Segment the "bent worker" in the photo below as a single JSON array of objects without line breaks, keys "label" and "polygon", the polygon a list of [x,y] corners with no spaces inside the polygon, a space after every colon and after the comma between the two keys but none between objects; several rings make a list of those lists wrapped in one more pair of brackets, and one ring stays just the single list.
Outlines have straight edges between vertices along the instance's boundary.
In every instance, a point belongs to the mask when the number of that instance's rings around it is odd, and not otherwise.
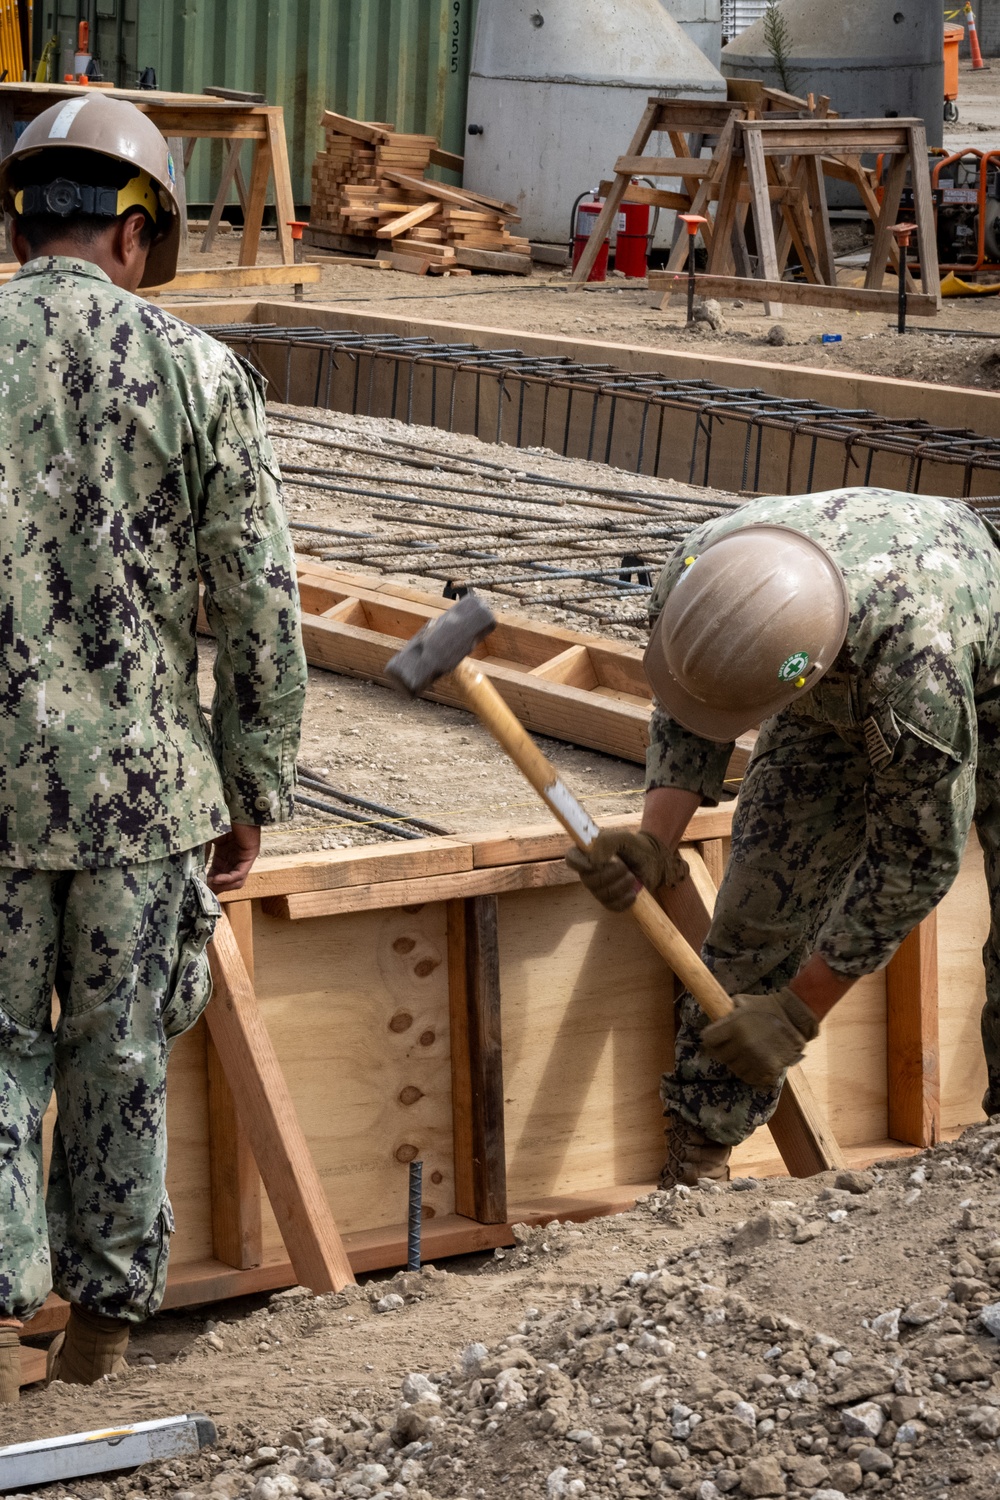
[{"label": "bent worker", "polygon": [[[180,227],[171,156],[157,128],[133,105],[94,94],[56,104],[30,124],[0,168],[0,187],[21,269],[0,295],[4,331],[0,529],[2,584],[0,714],[0,1404],[19,1398],[19,1329],[54,1289],[70,1303],[69,1325],[50,1350],[50,1375],[85,1384],[122,1368],[130,1327],[155,1312],[163,1297],[172,1217],[165,1186],[165,1086],[169,1047],[200,1016],[211,991],[205,948],[220,910],[215,893],[240,889],[260,847],[261,826],[290,816],[305,678],[295,571],[257,380],[224,346],[134,294],[174,276]],[[200,575],[218,647],[210,734],[199,710],[196,637]],[[43,1198],[42,1121],[54,1084],[58,1105],[47,1196]],[[53,987],[60,1015],[52,1030]],[[206,880],[205,845],[214,847]]]},{"label": "bent worker", "polygon": [[[644,663],[655,698],[647,766],[647,791],[640,833],[603,833],[588,852],[568,856],[586,884],[610,909],[623,910],[634,900],[635,876],[650,890],[675,884],[683,872],[676,847],[695,808],[718,803],[735,737],[761,724],[733,821],[732,850],[702,957],[736,1004],[730,1016],[711,1024],[689,994],[680,1002],[674,1068],[662,1081],[669,1150],[661,1184],[727,1177],[732,1148],[773,1115],[786,1069],[800,1060],[823,1019],[857,979],[885,966],[905,936],[934,909],[955,879],[973,820],[983,847],[993,912],[1000,909],[1000,533],[961,502],[868,488],[757,500],[695,530],[666,566],[651,597],[653,628]],[[981,1024],[989,1081],[983,1109],[1000,1113],[1000,937],[997,914],[984,951],[987,998]]]}]

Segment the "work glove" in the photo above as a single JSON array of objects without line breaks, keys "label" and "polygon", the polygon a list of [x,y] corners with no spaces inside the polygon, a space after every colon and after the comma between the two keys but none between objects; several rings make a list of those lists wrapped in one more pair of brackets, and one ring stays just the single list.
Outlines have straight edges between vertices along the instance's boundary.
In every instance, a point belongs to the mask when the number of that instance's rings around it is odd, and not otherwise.
[{"label": "work glove", "polygon": [[733,1013],[707,1026],[701,1033],[702,1048],[712,1058],[751,1086],[760,1089],[774,1088],[784,1070],[802,1061],[806,1044],[818,1034],[819,1024],[815,1015],[799,996],[787,987],[772,995],[735,995]]},{"label": "work glove", "polygon": [[684,861],[650,832],[602,831],[586,850],[574,848],[566,856],[567,863],[579,874],[583,884],[606,908],[621,913],[633,905],[636,895],[635,877],[653,894],[662,887],[671,888],[687,877],[687,867]]}]

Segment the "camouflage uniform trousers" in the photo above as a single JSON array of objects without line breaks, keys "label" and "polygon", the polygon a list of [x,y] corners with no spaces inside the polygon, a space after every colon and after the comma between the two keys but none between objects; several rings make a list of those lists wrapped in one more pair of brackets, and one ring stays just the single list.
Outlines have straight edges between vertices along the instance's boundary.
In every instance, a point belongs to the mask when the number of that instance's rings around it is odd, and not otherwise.
[{"label": "camouflage uniform trousers", "polygon": [[[814,950],[817,935],[865,845],[865,783],[871,772],[862,747],[848,743],[837,731],[802,733],[779,721],[762,731],[757,750],[746,772],[733,825],[732,852],[702,956],[727,993],[772,993],[787,985]],[[754,1089],[701,1051],[700,1033],[709,1020],[686,992],[678,1000],[674,1072],[663,1076],[660,1093],[665,1105],[718,1142],[737,1145],[772,1116],[781,1091]],[[1000,1113],[1000,704],[979,705],[979,738],[975,788],[975,825],[983,848],[992,915],[991,931],[983,950],[987,997],[980,1022],[990,1084],[984,1104],[987,1114]],[[920,845],[919,804],[914,805],[914,844]]]},{"label": "camouflage uniform trousers", "polygon": [[[51,1287],[68,1300],[104,1315],[138,1323],[156,1310],[162,1300],[173,1220],[166,1188],[166,1069],[171,1046],[201,1015],[212,989],[205,949],[221,908],[204,881],[201,847],[147,863],[89,870],[0,869],[0,1315],[28,1318],[41,1306]],[[42,1122],[54,1086],[58,1105],[47,1194],[43,1189]],[[53,988],[60,1004],[58,1022],[53,1026]]]}]

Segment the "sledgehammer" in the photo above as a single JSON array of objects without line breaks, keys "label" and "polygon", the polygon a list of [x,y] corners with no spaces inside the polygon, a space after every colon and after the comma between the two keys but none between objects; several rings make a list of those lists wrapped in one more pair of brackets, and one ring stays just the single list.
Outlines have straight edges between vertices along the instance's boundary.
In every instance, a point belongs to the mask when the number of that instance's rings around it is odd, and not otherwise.
[{"label": "sledgehammer", "polygon": [[[418,632],[386,665],[385,674],[406,696],[417,697],[439,678],[449,673],[467,705],[524,775],[579,848],[586,851],[600,833],[597,826],[491,684],[468,656],[495,627],[498,621],[480,598],[470,593]],[[636,900],[628,910],[650,941],[712,1021],[722,1018],[733,1009],[733,1002],[649,891],[637,884]],[[772,1133],[807,1138],[777,1142],[790,1171],[798,1175],[846,1165],[837,1145],[824,1123],[804,1077],[793,1068],[783,1090],[785,1129],[773,1130],[779,1114],[772,1120]]]},{"label": "sledgehammer", "polygon": [[[579,848],[587,850],[600,830],[560,777],[556,769],[537,746],[490,681],[478,669],[468,655],[498,624],[488,607],[475,594],[468,594],[421,630],[386,664],[386,674],[408,697],[418,696],[440,677],[450,672],[466,703],[517,766]],[[734,1008],[730,998],[648,891],[639,885],[634,903],[629,909],[648,938],[712,1020],[721,1019]]]}]

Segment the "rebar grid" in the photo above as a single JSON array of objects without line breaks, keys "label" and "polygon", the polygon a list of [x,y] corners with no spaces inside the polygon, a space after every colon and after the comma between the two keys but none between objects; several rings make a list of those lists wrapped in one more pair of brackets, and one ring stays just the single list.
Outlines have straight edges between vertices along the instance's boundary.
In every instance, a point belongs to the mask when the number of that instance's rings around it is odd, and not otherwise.
[{"label": "rebar grid", "polygon": [[[865,409],[836,408],[810,399],[771,395],[757,388],[729,388],[710,381],[670,379],[651,372],[632,373],[608,364],[582,363],[565,356],[528,354],[516,348],[484,349],[469,343],[440,343],[428,337],[239,323],[211,326],[210,333],[239,350],[283,388],[282,400],[290,401],[293,385],[308,384],[313,406],[331,409],[335,376],[345,371],[351,379],[337,381],[340,411],[414,422],[418,375],[429,375],[429,391],[419,391],[429,425],[455,432],[458,399],[471,414],[471,433],[483,440],[519,447],[538,444],[562,454],[621,465],[621,428],[628,417],[628,463],[634,472],[660,476],[667,447],[675,454],[683,423],[689,430],[688,481],[702,485],[758,490],[765,456],[770,470],[769,490],[776,493],[774,437],[785,437],[784,493],[812,490],[820,445],[834,445],[843,455],[839,484],[871,484],[873,465],[880,454],[903,458],[906,470],[896,488],[920,494],[925,469],[960,468],[962,498],[983,486],[983,475],[1000,471],[1000,440],[963,428],[937,428],[923,420],[884,417]],[[742,427],[742,440],[734,450],[728,425]],[[526,435],[529,407],[532,424],[541,430]]]}]

